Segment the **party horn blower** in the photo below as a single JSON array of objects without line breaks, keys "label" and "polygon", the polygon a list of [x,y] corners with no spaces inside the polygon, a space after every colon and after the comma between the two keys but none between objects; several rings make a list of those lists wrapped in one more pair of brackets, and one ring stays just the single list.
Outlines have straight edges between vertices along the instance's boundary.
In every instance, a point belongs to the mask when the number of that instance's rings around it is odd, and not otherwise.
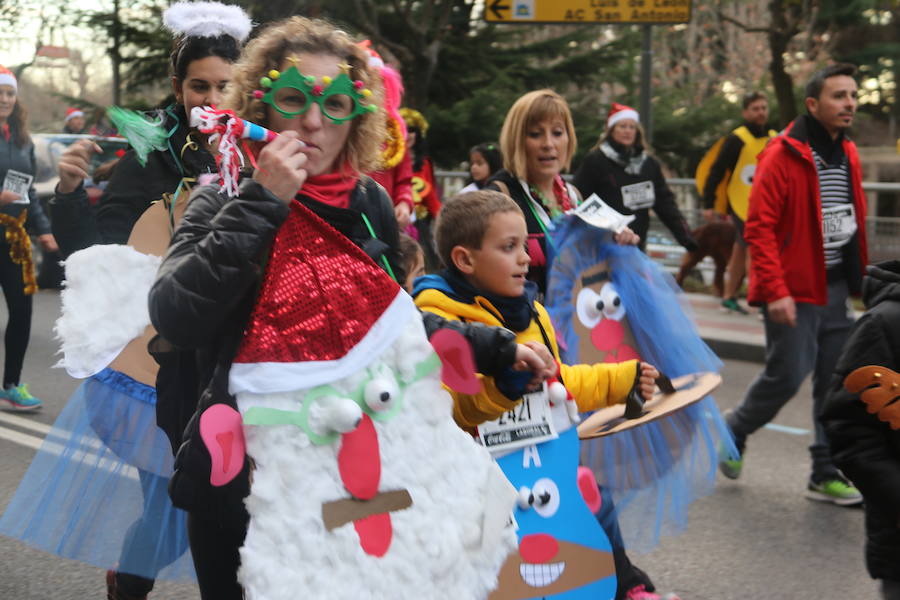
[{"label": "party horn blower", "polygon": [[267,143],[275,139],[278,134],[259,125],[237,117],[233,111],[218,109],[208,106],[192,108],[190,118],[190,125],[208,136],[209,144],[213,145],[218,141],[218,152],[216,159],[222,181],[222,188],[231,197],[238,195],[238,182],[240,170],[244,165],[244,158],[238,146],[238,140],[247,140]]},{"label": "party horn blower", "polygon": [[278,134],[254,123],[237,117],[233,111],[216,109],[209,106],[194,107],[191,112],[190,124],[203,133],[212,134],[223,132],[231,120],[235,120],[234,133],[238,139],[247,139],[252,141],[269,142],[275,139]]}]

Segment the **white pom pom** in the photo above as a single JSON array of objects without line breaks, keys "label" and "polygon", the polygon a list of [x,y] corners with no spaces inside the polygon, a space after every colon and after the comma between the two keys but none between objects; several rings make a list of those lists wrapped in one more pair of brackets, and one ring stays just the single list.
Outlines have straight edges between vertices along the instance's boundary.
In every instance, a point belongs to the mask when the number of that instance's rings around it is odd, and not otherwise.
[{"label": "white pom pom", "polygon": [[549,397],[552,403],[556,405],[566,401],[567,397],[567,391],[563,384],[558,381],[554,381],[549,385],[548,390]]},{"label": "white pom pom", "polygon": [[566,408],[567,414],[570,420],[574,424],[578,424],[581,420],[577,404],[574,400],[566,400]]},{"label": "white pom pom", "polygon": [[175,34],[193,37],[215,37],[226,34],[242,42],[248,37],[252,28],[252,24],[247,14],[238,6],[226,5],[216,2],[180,2],[171,6],[164,12],[163,21],[165,27]]}]

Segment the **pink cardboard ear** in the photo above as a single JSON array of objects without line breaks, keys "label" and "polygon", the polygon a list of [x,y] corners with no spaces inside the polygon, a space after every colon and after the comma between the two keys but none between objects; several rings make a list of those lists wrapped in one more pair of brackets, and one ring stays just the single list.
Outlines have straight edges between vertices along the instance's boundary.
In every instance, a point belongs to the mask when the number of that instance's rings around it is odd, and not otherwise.
[{"label": "pink cardboard ear", "polygon": [[592,471],[587,467],[583,466],[579,466],[577,472],[577,481],[578,487],[589,509],[595,514],[600,510],[602,504],[602,500],[596,479]]},{"label": "pink cardboard ear", "polygon": [[477,394],[481,389],[481,383],[477,377],[474,359],[471,348],[463,335],[455,331],[447,329],[440,329],[430,337],[430,342],[442,363],[441,376],[442,383],[455,391],[466,394]]},{"label": "pink cardboard ear", "polygon": [[220,487],[230,482],[239,474],[243,467],[246,448],[243,433],[241,416],[238,411],[224,404],[215,404],[204,411],[200,418],[200,431],[201,437],[211,456],[211,466],[210,481],[213,486]]}]

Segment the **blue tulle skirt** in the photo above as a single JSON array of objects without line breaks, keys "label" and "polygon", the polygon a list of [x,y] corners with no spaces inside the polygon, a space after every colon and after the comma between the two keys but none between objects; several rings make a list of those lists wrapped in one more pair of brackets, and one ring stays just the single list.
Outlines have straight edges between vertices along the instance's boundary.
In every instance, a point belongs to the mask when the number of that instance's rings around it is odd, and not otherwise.
[{"label": "blue tulle skirt", "polygon": [[0,521],[0,533],[56,555],[152,579],[187,581],[195,578],[186,531],[186,513],[172,506],[167,490],[173,464],[171,448],[165,435],[156,425],[156,390],[108,367],[86,380],[75,392],[43,442]]},{"label": "blue tulle skirt", "polygon": [[[625,545],[630,550],[641,552],[652,550],[658,543],[661,535],[681,532],[687,525],[689,504],[714,489],[719,454],[737,457],[730,433],[713,398],[707,397],[699,402],[655,421],[608,436],[582,442],[582,463],[592,468],[600,484],[612,498]],[[578,318],[572,291],[585,272],[602,262],[607,264],[610,280],[618,294],[641,358],[672,378],[693,373],[720,371],[721,362],[699,336],[687,300],[671,276],[663,271],[636,247],[615,245],[609,232],[592,227],[575,217],[566,217],[558,222],[553,235],[558,251],[548,277],[546,305],[555,327],[565,362],[571,364],[582,362],[578,357],[579,339],[572,321]]]}]

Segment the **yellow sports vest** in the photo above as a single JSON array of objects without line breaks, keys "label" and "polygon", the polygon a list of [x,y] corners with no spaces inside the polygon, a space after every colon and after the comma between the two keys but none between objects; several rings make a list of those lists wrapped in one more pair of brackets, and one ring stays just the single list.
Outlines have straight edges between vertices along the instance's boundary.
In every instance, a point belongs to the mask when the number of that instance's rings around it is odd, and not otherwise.
[{"label": "yellow sports vest", "polygon": [[748,209],[751,186],[757,163],[757,157],[765,147],[769,140],[777,134],[774,130],[769,130],[767,137],[756,138],[746,126],[740,126],[732,132],[744,143],[730,178],[727,190],[728,200],[732,210],[741,220],[746,221]]}]

